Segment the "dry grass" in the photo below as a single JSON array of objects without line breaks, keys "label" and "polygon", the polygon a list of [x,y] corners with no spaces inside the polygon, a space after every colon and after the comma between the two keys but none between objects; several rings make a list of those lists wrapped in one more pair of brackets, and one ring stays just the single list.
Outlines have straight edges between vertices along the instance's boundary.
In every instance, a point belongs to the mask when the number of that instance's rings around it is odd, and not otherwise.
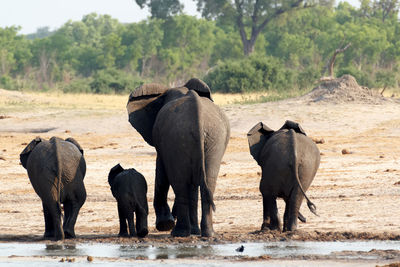
[{"label": "dry grass", "polygon": [[128,95],[110,95],[88,94],[80,93],[82,94],[67,94],[60,92],[26,92],[8,91],[0,89],[0,111],[10,110],[15,111],[22,110],[28,108],[45,109],[76,109],[109,110],[116,110],[126,106]]},{"label": "dry grass", "polygon": [[[24,92],[4,90],[0,89],[0,112],[5,113],[22,111],[27,108],[32,109],[77,109],[104,110],[118,110],[125,108],[128,98],[128,94],[120,95],[106,95],[82,93],[76,94],[64,93],[55,91],[49,92]],[[222,106],[232,104],[243,104],[263,102],[278,100],[300,95],[301,91],[277,92],[271,92],[236,94],[225,94],[217,93],[213,94],[213,99],[217,105]]]}]

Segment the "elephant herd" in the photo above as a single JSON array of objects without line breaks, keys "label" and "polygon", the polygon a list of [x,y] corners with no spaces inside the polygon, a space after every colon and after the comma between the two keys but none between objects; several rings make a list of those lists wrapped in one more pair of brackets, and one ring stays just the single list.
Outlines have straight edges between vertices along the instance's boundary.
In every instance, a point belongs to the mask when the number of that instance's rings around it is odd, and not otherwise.
[{"label": "elephant herd", "polygon": [[[210,89],[203,81],[193,78],[181,87],[171,89],[158,84],[146,84],[137,88],[130,94],[127,106],[129,121],[149,145],[155,147],[157,154],[156,162],[154,199],[153,204],[156,216],[156,229],[160,231],[171,231],[171,235],[181,237],[193,234],[208,237],[214,234],[212,214],[215,209],[213,197],[221,161],[230,138],[230,128],[228,119],[221,109],[213,102]],[[251,154],[262,169],[260,188],[263,198],[263,218],[262,229],[281,230],[281,224],[277,208],[276,197],[283,198],[286,203],[283,221],[283,231],[292,231],[297,229],[297,218],[306,221],[299,211],[304,196],[311,211],[316,214],[315,205],[309,200],[305,193],[313,180],[319,166],[320,158],[319,150],[312,140],[308,138],[299,124],[291,121],[287,121],[278,131],[272,130],[261,122],[255,125],[247,134]],[[20,161],[27,170],[32,186],[42,201],[45,223],[44,238],[58,240],[75,237],[74,228],[79,211],[86,199],[86,190],[83,182],[86,170],[84,151],[76,140],[69,138],[65,140],[55,137],[45,140],[38,137],[31,141],[20,154]],[[119,235],[145,237],[148,233],[148,222],[147,184],[144,176],[134,169],[125,169],[118,164],[109,171],[108,179],[112,194],[117,201],[120,228]],[[168,190],[171,185],[175,198],[172,211],[167,202]],[[201,200],[201,220],[199,229],[198,214],[199,189]],[[62,221],[62,213],[61,202],[64,209],[64,217]],[[136,217],[136,226],[134,222],[134,213]]]}]

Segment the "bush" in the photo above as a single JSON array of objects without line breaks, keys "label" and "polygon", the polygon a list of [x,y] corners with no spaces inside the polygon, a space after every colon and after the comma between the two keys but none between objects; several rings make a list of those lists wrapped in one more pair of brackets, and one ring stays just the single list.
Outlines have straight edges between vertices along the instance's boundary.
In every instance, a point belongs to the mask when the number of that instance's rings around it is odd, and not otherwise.
[{"label": "bush", "polygon": [[288,85],[287,78],[291,76],[276,59],[268,57],[260,58],[254,56],[242,60],[232,61],[216,66],[215,69],[208,73],[204,78],[205,82],[215,91],[226,93],[239,93],[259,91],[274,89],[281,89]]},{"label": "bush", "polygon": [[7,75],[2,75],[0,78],[0,88],[6,89],[9,90],[18,90],[18,85],[16,81],[14,79]]},{"label": "bush", "polygon": [[337,73],[337,77],[340,77],[346,74],[352,75],[356,80],[359,85],[364,86],[371,88],[375,87],[375,83],[373,79],[372,78],[370,73],[363,72],[362,70],[358,70],[358,69],[352,66],[347,66],[349,67],[341,68]]},{"label": "bush", "polygon": [[312,86],[315,81],[320,77],[321,72],[314,67],[311,66],[307,68],[299,73],[297,77],[297,84],[300,89],[305,89]]},{"label": "bush", "polygon": [[93,80],[90,84],[91,91],[95,93],[100,93],[104,94],[115,93],[119,94],[127,92],[132,91],[137,87],[143,84],[145,82],[140,78],[131,76],[127,73],[121,70],[111,69],[106,69],[104,70],[97,71],[93,77]]},{"label": "bush", "polygon": [[64,93],[87,93],[91,92],[91,86],[90,88],[91,79],[87,78],[83,78],[81,79],[77,79],[73,80],[68,84],[62,87]]}]

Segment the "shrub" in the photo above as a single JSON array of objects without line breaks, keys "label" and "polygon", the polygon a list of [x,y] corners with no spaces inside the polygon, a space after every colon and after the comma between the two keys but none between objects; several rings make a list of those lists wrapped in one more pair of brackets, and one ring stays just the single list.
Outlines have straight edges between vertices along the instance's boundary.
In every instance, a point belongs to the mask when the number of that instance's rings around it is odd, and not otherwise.
[{"label": "shrub", "polygon": [[254,56],[241,60],[232,61],[218,65],[204,77],[205,82],[215,91],[226,93],[239,93],[259,91],[274,89],[281,89],[288,85],[287,81],[287,77],[291,77],[291,74],[284,70],[281,64],[276,59],[269,57],[261,58]]},{"label": "shrub", "polygon": [[91,89],[90,84],[91,80],[88,78],[80,78],[82,79],[77,79],[73,80],[68,84],[62,87],[64,93],[87,93],[91,92]]},{"label": "shrub", "polygon": [[91,91],[95,93],[100,93],[104,94],[115,93],[120,94],[126,92],[133,91],[137,87],[143,84],[144,82],[140,77],[132,76],[125,72],[121,70],[111,69],[106,69],[104,70],[97,71],[93,77],[93,81],[90,84]]},{"label": "shrub", "polygon": [[340,77],[346,74],[352,75],[356,80],[359,85],[364,86],[371,88],[375,87],[375,85],[374,81],[371,76],[370,73],[363,72],[363,71],[356,68],[352,66],[347,66],[349,67],[341,68],[337,73],[337,77]]},{"label": "shrub", "polygon": [[16,81],[14,79],[7,75],[2,75],[0,78],[0,88],[3,88],[9,90],[18,90],[18,85]]},{"label": "shrub", "polygon": [[300,89],[304,89],[312,86],[315,81],[320,77],[321,72],[314,67],[311,66],[298,73],[297,80],[297,84]]}]

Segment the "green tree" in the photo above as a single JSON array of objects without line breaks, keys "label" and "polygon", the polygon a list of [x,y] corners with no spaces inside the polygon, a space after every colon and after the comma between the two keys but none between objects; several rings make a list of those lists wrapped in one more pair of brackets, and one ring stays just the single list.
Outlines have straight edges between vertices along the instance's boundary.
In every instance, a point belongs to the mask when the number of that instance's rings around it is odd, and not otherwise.
[{"label": "green tree", "polygon": [[306,6],[305,0],[279,0],[272,3],[267,0],[196,0],[198,9],[202,12],[203,17],[211,19],[220,17],[231,20],[231,23],[235,24],[239,32],[243,48],[243,53],[247,56],[251,54],[254,50],[257,39],[261,33],[270,22],[281,15]]},{"label": "green tree", "polygon": [[146,6],[149,10],[153,18],[165,19],[171,16],[176,15],[181,13],[183,9],[183,5],[181,4],[179,0],[135,0],[136,4],[138,4],[140,8],[144,8]]}]

